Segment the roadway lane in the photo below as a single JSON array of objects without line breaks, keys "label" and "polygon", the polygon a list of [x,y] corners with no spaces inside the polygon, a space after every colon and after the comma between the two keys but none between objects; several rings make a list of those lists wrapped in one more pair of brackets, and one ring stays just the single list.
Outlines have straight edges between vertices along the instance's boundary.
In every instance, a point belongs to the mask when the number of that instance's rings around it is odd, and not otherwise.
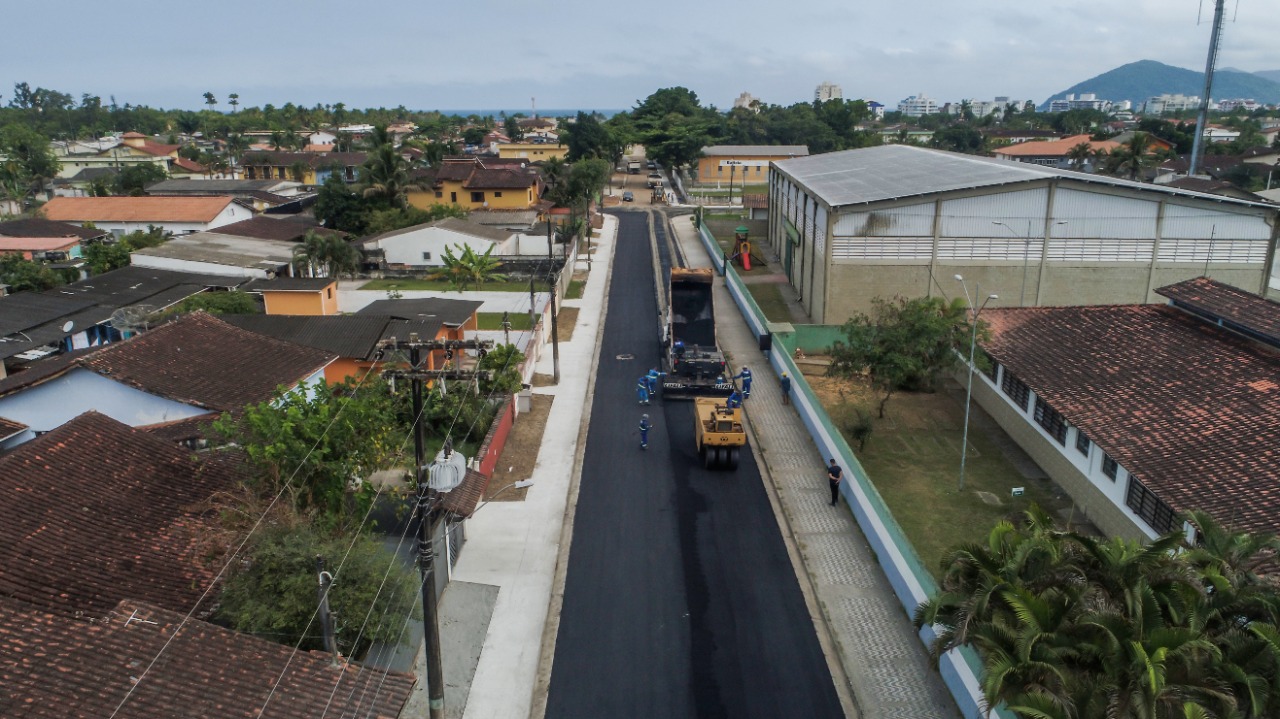
[{"label": "roadway lane", "polygon": [[[622,211],[584,463],[546,715],[550,719],[617,717],[842,717],[838,699],[753,458],[747,453],[736,473],[703,471],[694,449],[692,404],[687,402],[656,403],[646,408],[637,406],[634,389],[637,378],[658,361],[657,319],[647,215]],[[639,450],[636,426],[645,411],[655,425],[647,452]]]}]

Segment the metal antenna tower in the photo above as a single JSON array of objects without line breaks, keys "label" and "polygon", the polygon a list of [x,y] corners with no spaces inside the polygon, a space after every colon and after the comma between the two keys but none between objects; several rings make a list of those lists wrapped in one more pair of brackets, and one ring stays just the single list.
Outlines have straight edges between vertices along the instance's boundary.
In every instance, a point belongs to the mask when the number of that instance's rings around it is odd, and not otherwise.
[{"label": "metal antenna tower", "polygon": [[1188,176],[1194,176],[1198,170],[1203,150],[1203,137],[1207,122],[1207,115],[1213,79],[1217,61],[1221,37],[1225,0],[1215,0],[1213,25],[1205,72],[1205,83],[1197,118],[1196,129],[1188,173]]}]

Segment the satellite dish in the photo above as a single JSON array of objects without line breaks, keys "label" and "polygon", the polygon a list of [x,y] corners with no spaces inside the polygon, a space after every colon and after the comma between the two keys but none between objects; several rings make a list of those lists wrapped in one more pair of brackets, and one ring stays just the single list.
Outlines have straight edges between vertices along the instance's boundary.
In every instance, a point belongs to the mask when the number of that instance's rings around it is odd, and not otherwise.
[{"label": "satellite dish", "polygon": [[62,325],[62,331],[65,333],[70,333],[74,326],[74,322],[69,320]]},{"label": "satellite dish", "polygon": [[149,329],[149,323],[155,312],[155,308],[149,305],[140,304],[120,308],[114,311],[110,317],[110,325],[122,333],[127,332],[132,333]]}]

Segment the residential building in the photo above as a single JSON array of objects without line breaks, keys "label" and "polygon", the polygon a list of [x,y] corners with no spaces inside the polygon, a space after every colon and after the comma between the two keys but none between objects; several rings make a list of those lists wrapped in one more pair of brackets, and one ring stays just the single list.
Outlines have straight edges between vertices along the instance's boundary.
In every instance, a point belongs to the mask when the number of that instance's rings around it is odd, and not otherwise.
[{"label": "residential building", "polygon": [[769,241],[814,323],[840,324],[856,313],[870,311],[874,297],[954,295],[941,284],[956,273],[998,295],[1006,305],[1061,305],[1138,303],[1153,301],[1156,288],[1209,272],[1224,283],[1261,292],[1274,262],[1280,207],[1107,177],[904,145],[887,145],[775,162],[770,175]]},{"label": "residential building", "polygon": [[261,294],[264,302],[264,308],[267,315],[285,315],[326,316],[338,314],[337,288],[337,279],[328,277],[278,277],[273,279],[249,282],[243,289],[248,292]]},{"label": "residential building", "polygon": [[1003,146],[1035,141],[1059,140],[1065,135],[1059,131],[1048,129],[1014,129],[989,128],[981,130],[994,146]]},{"label": "residential building", "polygon": [[733,183],[737,186],[758,185],[766,182],[770,163],[774,161],[806,156],[810,153],[805,145],[719,145],[704,147],[698,160],[696,179],[699,184],[720,183]]},{"label": "residential building", "polygon": [[842,88],[838,85],[825,81],[818,85],[815,90],[814,97],[815,102],[825,102],[831,100],[843,98]]},{"label": "residential building", "polygon": [[1211,143],[1224,143],[1233,142],[1239,139],[1241,134],[1239,130],[1217,125],[1209,125],[1204,128],[1203,135],[1204,140]]},{"label": "residential building", "polygon": [[1093,110],[1105,112],[1111,110],[1111,103],[1106,100],[1100,99],[1093,93],[1081,93],[1080,95],[1068,94],[1062,98],[1051,100],[1048,108],[1049,112],[1064,112],[1072,110]]},{"label": "residential building", "polygon": [[456,257],[467,246],[480,255],[490,251],[494,254],[503,254],[507,246],[514,243],[517,233],[476,224],[460,218],[445,218],[431,222],[385,233],[363,240],[360,245],[368,263],[387,269],[402,269],[443,267],[445,250],[451,250]]},{"label": "residential building", "polygon": [[0,236],[0,255],[16,254],[27,260],[46,261],[63,261],[81,258],[81,239],[76,236],[58,238],[36,237],[31,238]]},{"label": "residential building", "polygon": [[518,159],[530,162],[544,162],[554,158],[564,160],[567,156],[569,148],[565,145],[548,143],[530,142],[513,142],[509,143],[497,143],[498,157],[506,159]]},{"label": "residential building", "polygon": [[[413,333],[423,340],[437,339],[441,340],[462,339],[456,329],[445,324],[437,317],[407,320],[373,314],[315,316],[259,314],[255,315],[222,315],[222,320],[243,329],[334,354],[338,358],[325,368],[325,382],[337,384],[349,379],[360,381],[370,372],[378,372],[383,362],[382,341],[395,338],[406,342]],[[438,369],[444,365],[444,351],[427,352],[426,369]],[[481,303],[451,300],[443,302],[462,302],[469,307],[471,314],[464,323],[475,327],[474,313]]]},{"label": "residential building", "polygon": [[1280,305],[1204,276],[1156,289],[1170,304],[1010,309],[989,308],[983,313],[991,335],[980,344],[992,361],[986,371],[974,373],[973,397],[1072,499],[1075,507],[1106,534],[1144,541],[1170,530],[1190,531],[1179,517],[1190,510],[1204,510],[1225,526],[1256,533],[1280,533],[1280,516],[1271,491],[1280,480],[1280,464],[1272,460],[1280,435]]},{"label": "residential building", "polygon": [[908,117],[918,117],[938,113],[939,109],[937,101],[920,93],[921,94],[911,96],[899,102],[897,108],[899,112]]},{"label": "residential building", "polygon": [[345,237],[345,233],[335,230],[325,228],[317,224],[313,218],[302,216],[293,217],[287,216],[277,217],[261,215],[217,228],[219,234],[295,243],[304,241],[306,234],[311,233],[323,235],[334,235]]},{"label": "residential building", "polygon": [[513,165],[512,162],[524,162],[518,158],[493,160],[482,158],[448,158],[438,166],[421,174],[420,180],[429,190],[409,190],[407,200],[413,206],[425,209],[437,204],[456,204],[469,209],[505,209],[522,210],[537,207],[543,188],[541,177],[536,171],[524,165]]},{"label": "residential building", "polygon": [[867,101],[867,106],[870,111],[873,118],[878,121],[883,120],[885,111],[885,106],[877,101]]},{"label": "residential building", "polygon": [[733,101],[733,109],[746,109],[755,112],[759,111],[760,100],[749,93],[744,91]]},{"label": "residential building", "polygon": [[[1087,133],[1051,140],[1031,141],[1014,144],[995,149],[992,153],[996,158],[1063,169],[1077,169],[1088,172],[1095,172],[1098,155],[1106,155],[1122,145],[1115,140],[1093,141]],[[1069,154],[1081,144],[1086,145],[1093,154],[1078,166]]]},{"label": "residential building", "polygon": [[251,217],[253,211],[234,202],[231,196],[219,195],[206,197],[149,197],[145,196],[81,197],[56,197],[43,206],[43,213],[46,219],[83,225],[89,223],[118,237],[137,231],[148,231],[153,225],[175,236],[210,230]]},{"label": "residential building", "polygon": [[127,166],[139,164],[152,164],[169,173],[178,159],[177,151],[181,146],[160,143],[140,133],[129,132],[118,138],[114,137],[91,141],[54,142],[51,147],[60,164],[59,177],[70,178],[87,169],[113,168],[117,170]]},{"label": "residential building", "polygon": [[[179,272],[226,276],[229,282],[238,284],[248,279],[291,275],[299,243],[259,239],[215,231],[196,233],[175,237],[160,245],[130,252],[132,266]],[[276,220],[267,220],[277,224],[285,224]]]},{"label": "residential building", "polygon": [[[20,292],[0,297],[0,379],[50,361],[52,356],[116,342],[145,327],[148,318],[196,294],[209,290],[225,290],[235,287],[241,280],[129,266],[71,283],[46,292]],[[131,326],[131,320],[137,320],[139,327]]]},{"label": "residential building", "polygon": [[920,128],[905,124],[893,124],[874,130],[880,137],[883,144],[897,143],[911,143],[925,146],[931,142],[934,134],[933,130]]},{"label": "residential building", "polygon": [[1202,99],[1197,96],[1188,96],[1180,94],[1162,94],[1148,99],[1144,105],[1144,113],[1156,115],[1198,110]]},{"label": "residential building", "polygon": [[70,223],[53,221],[42,217],[27,217],[0,222],[0,236],[15,237],[38,237],[51,238],[77,236],[86,244],[112,240],[111,232],[97,228],[85,227]]},{"label": "residential building", "polygon": [[[215,515],[199,506],[216,494],[233,490],[248,475],[240,453],[206,452],[199,456],[149,432],[129,426],[93,410],[77,416],[37,438],[0,455],[0,596],[67,618],[101,619],[109,616],[119,601],[134,598],[201,619],[210,616],[218,593],[206,591],[217,581],[218,568],[198,549],[218,523]],[[69,559],[87,547],[92,547],[94,572]]]},{"label": "residential building", "polygon": [[194,312],[128,339],[58,362],[50,372],[30,370],[0,380],[0,416],[29,428],[16,439],[22,443],[59,427],[85,412],[96,411],[134,427],[185,420],[225,412],[240,413],[247,405],[272,400],[279,390],[304,390],[322,380],[324,368],[337,357],[331,354],[242,330],[203,312]]},{"label": "residential building", "polygon": [[1262,107],[1257,101],[1251,98],[1240,98],[1238,99],[1225,99],[1217,102],[1217,110],[1224,112],[1229,112],[1238,109],[1243,109],[1248,112],[1252,112]]},{"label": "residential building", "polygon": [[348,183],[355,183],[359,177],[359,171],[368,158],[368,152],[293,152],[269,151],[248,153],[240,160],[244,179],[255,180],[275,179],[296,181],[311,186],[323,184],[330,176],[336,176]]}]

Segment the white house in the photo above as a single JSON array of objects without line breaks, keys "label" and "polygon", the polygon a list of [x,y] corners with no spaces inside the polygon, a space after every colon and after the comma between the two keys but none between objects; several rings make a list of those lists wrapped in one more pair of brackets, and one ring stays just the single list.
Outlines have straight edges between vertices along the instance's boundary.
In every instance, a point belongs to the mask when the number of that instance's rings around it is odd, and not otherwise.
[{"label": "white house", "polygon": [[91,223],[97,228],[111,232],[118,237],[139,230],[147,230],[149,226],[159,227],[172,234],[179,235],[205,231],[251,218],[254,211],[234,202],[230,195],[202,197],[159,196],[155,197],[56,197],[42,207],[46,219],[81,225]]},{"label": "white house", "polygon": [[474,251],[482,254],[491,250],[494,255],[508,254],[508,249],[515,245],[517,232],[480,225],[458,218],[446,218],[433,222],[393,231],[367,239],[362,244],[365,255],[371,260],[376,260],[386,267],[399,268],[424,267],[440,267],[444,265],[445,248],[451,248],[455,256],[461,253],[459,246],[469,247]]}]

